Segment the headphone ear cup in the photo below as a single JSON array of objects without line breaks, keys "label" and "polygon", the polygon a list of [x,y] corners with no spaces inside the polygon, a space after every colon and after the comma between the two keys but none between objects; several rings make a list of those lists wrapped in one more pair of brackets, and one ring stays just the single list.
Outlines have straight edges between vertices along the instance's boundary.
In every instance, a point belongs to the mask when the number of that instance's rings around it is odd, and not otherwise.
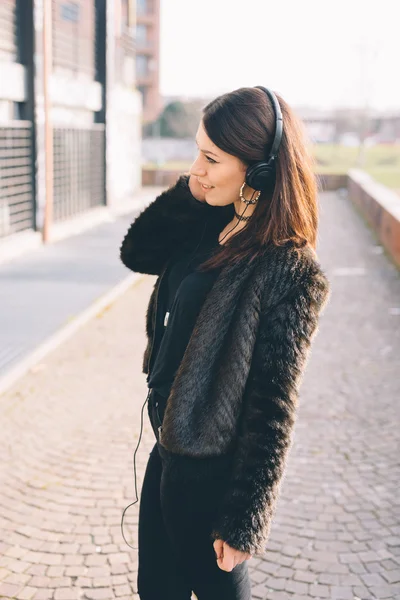
[{"label": "headphone ear cup", "polygon": [[252,165],[247,169],[245,178],[246,184],[256,190],[263,191],[270,191],[274,187],[276,179],[276,174],[275,161],[272,157],[268,162],[262,161],[256,163]]}]

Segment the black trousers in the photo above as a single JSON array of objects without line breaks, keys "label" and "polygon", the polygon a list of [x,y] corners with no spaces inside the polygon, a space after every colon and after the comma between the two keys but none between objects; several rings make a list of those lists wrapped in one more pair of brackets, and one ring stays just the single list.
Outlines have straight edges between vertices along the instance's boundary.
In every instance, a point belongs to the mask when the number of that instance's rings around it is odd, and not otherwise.
[{"label": "black trousers", "polygon": [[244,561],[229,572],[221,570],[217,564],[213,543],[210,537],[211,525],[216,513],[218,502],[225,490],[229,474],[230,456],[215,457],[202,459],[172,455],[159,445],[158,427],[162,424],[163,414],[162,398],[153,389],[149,396],[148,411],[156,442],[149,456],[142,487],[139,512],[139,557],[137,585],[140,600],[191,600],[192,590],[199,600],[251,600],[251,584],[248,572],[248,562]]}]

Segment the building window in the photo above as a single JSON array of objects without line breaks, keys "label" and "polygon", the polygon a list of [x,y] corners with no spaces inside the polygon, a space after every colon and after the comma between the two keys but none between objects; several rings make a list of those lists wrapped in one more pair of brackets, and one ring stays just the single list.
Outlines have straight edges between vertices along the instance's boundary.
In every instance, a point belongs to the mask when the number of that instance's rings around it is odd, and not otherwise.
[{"label": "building window", "polygon": [[141,94],[142,95],[143,107],[144,107],[146,103],[148,88],[147,90],[146,86],[138,86],[138,90]]},{"label": "building window", "polygon": [[149,71],[149,65],[147,56],[139,55],[136,58],[136,72],[138,77],[145,77],[148,75]]},{"label": "building window", "polygon": [[137,14],[139,15],[143,15],[147,14],[148,10],[148,4],[147,0],[137,0],[136,5]]},{"label": "building window", "polygon": [[136,41],[140,44],[144,45],[147,41],[147,26],[142,24],[138,24],[136,27]]},{"label": "building window", "polygon": [[116,4],[116,28],[115,51],[115,74],[116,80],[122,82],[129,87],[134,85],[135,81],[135,57],[136,53],[134,36],[135,30],[134,26],[135,20],[135,15],[132,7],[133,3],[132,0],[119,0]]},{"label": "building window", "polygon": [[78,4],[73,2],[63,3],[60,8],[60,16],[62,20],[77,23],[79,20],[79,10],[80,8]]},{"label": "building window", "polygon": [[80,0],[73,2],[69,2],[61,0],[52,0],[52,17],[53,25],[52,29],[53,47],[53,67],[64,69],[74,72],[82,72],[93,78],[95,74],[95,0]]},{"label": "building window", "polygon": [[16,61],[18,56],[17,43],[17,37],[16,33],[17,29],[16,22],[16,0],[8,0],[6,1],[2,0],[0,7],[0,59],[8,61]]}]

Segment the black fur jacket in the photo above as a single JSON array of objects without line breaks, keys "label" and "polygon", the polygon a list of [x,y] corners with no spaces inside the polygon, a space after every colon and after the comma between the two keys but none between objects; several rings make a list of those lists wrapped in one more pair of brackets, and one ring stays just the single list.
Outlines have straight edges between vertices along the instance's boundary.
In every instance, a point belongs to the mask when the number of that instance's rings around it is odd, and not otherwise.
[{"label": "black fur jacket", "polygon": [[[169,452],[196,458],[218,456],[234,451],[234,459],[229,491],[221,501],[219,514],[212,532],[212,539],[222,539],[232,547],[252,555],[263,555],[292,437],[299,387],[308,357],[312,339],[318,328],[319,315],[330,295],[329,283],[311,249],[301,249],[298,255],[292,246],[281,247],[270,246],[255,260],[225,266],[220,272],[203,305],[185,353],[175,377],[165,412],[160,443]],[[154,331],[156,299],[161,278],[173,254],[196,246],[206,220],[210,219],[222,229],[232,218],[233,206],[215,207],[194,199],[188,185],[188,175],[181,175],[173,186],[163,192],[138,215],[128,230],[120,249],[120,258],[127,267],[136,272],[158,275],[147,309],[146,322],[148,342],[143,361],[143,372],[148,373]]]}]

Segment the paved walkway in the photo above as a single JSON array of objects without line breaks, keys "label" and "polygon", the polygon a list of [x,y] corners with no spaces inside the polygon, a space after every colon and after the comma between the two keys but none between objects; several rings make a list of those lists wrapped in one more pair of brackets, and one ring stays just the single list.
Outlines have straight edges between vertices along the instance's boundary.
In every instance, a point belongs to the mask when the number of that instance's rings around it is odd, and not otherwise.
[{"label": "paved walkway", "polygon": [[[254,599],[297,600],[331,598],[339,600],[400,598],[399,425],[400,277],[346,199],[328,192],[321,198],[322,207],[319,256],[332,283],[332,298],[323,315],[303,384],[295,441],[265,558],[250,559]],[[122,512],[135,498],[132,458],[140,431],[141,411],[146,395],[145,377],[140,368],[145,342],[144,315],[155,277],[144,277],[117,301],[56,350],[0,399],[2,434],[0,438],[0,598],[69,600],[75,598],[136,600],[137,554],[124,543],[120,528]],[[144,468],[155,440],[144,408],[144,434],[136,457],[139,497]],[[129,543],[136,548],[138,503],[125,514],[124,533]]]}]

